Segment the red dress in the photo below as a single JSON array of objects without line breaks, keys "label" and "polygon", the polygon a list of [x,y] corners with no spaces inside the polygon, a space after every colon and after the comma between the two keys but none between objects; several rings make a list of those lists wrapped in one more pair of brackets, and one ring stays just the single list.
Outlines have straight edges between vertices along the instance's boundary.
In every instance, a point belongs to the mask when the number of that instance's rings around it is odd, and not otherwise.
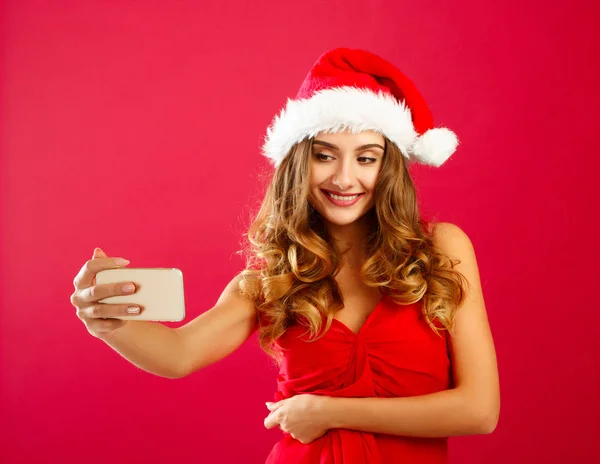
[{"label": "red dress", "polygon": [[[451,388],[451,371],[447,345],[447,331],[440,330],[440,337],[430,328],[421,313],[421,302],[406,306],[395,304],[389,295],[383,297],[357,334],[335,318],[329,331],[318,341],[307,342],[306,328],[298,325],[289,328],[277,342],[285,354],[279,372],[276,401],[304,393],[343,397],[404,397],[428,394]],[[274,446],[267,459],[267,464],[384,464],[399,463],[439,464],[447,462],[447,438],[431,438],[396,436],[341,429],[331,429],[323,436],[308,444],[303,444],[287,434]]]}]

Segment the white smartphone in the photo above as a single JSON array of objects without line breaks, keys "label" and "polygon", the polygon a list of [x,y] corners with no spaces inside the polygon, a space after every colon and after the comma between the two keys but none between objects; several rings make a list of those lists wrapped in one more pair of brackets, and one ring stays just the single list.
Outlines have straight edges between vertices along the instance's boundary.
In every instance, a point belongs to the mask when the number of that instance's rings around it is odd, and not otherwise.
[{"label": "white smartphone", "polygon": [[121,268],[100,271],[96,275],[96,284],[120,283],[131,282],[135,284],[136,290],[135,294],[113,296],[99,300],[100,303],[119,304],[138,304],[142,309],[139,315],[117,317],[118,319],[127,320],[163,321],[174,322],[182,321],[185,317],[185,306],[184,301],[183,278],[181,270],[174,268]]}]

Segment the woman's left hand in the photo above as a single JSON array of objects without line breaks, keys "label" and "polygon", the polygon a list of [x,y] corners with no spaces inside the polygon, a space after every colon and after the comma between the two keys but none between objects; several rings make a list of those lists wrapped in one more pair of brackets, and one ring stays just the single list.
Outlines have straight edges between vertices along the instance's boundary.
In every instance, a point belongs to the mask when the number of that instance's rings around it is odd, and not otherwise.
[{"label": "woman's left hand", "polygon": [[311,442],[325,434],[329,429],[324,412],[324,407],[328,398],[324,396],[305,394],[301,394],[273,403],[267,402],[266,405],[271,412],[264,420],[265,427],[269,429],[278,425],[282,431],[289,433],[295,439],[305,444]]}]

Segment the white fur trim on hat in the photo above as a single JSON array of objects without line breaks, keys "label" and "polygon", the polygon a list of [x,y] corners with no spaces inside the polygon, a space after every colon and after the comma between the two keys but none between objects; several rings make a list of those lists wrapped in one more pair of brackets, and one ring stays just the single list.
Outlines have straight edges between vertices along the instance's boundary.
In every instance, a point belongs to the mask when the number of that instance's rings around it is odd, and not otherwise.
[{"label": "white fur trim on hat", "polygon": [[433,128],[428,130],[416,139],[410,150],[411,154],[421,163],[437,167],[441,166],[455,151],[458,144],[458,139],[454,132],[446,128]]},{"label": "white fur trim on hat", "polygon": [[[288,99],[286,106],[274,120],[268,129],[262,149],[264,156],[268,157],[277,166],[295,144],[309,137],[313,137],[322,131],[334,132],[346,130],[356,133],[366,130],[374,130],[384,135],[398,146],[404,156],[408,158],[417,135],[412,123],[410,111],[404,102],[382,92],[376,93],[370,90],[347,86],[321,90],[315,93],[311,98],[294,100]],[[430,149],[428,141],[432,138],[427,136],[418,147],[424,147],[426,151]]]}]

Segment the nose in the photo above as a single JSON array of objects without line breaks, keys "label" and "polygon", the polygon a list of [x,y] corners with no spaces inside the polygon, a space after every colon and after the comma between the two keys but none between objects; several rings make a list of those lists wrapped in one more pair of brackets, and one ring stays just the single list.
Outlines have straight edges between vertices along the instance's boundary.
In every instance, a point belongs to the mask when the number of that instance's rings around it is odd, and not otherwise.
[{"label": "nose", "polygon": [[336,170],[332,179],[332,183],[336,186],[342,191],[349,189],[355,184],[356,178],[353,165],[348,156],[344,160],[337,164]]}]

